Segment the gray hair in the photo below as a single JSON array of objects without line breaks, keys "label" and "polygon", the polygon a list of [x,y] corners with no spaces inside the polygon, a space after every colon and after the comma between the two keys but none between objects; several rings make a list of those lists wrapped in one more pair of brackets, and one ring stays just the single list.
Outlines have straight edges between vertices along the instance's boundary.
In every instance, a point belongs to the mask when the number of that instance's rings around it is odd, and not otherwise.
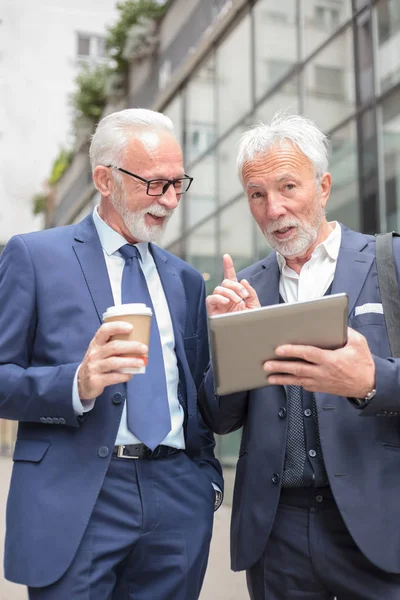
[{"label": "gray hair", "polygon": [[160,131],[165,131],[174,135],[174,127],[172,121],[164,114],[147,109],[135,108],[118,111],[110,114],[101,119],[92,138],[89,152],[92,169],[93,171],[97,165],[106,165],[115,164],[121,157],[128,141],[128,132],[134,130],[140,131],[147,130]]},{"label": "gray hair", "polygon": [[300,150],[312,163],[317,181],[328,170],[328,158],[329,142],[327,136],[323,134],[313,121],[300,115],[287,115],[279,111],[274,116],[269,124],[260,123],[244,133],[240,138],[237,165],[240,177],[242,180],[242,171],[245,163],[253,161],[259,153],[266,154],[275,146],[289,141]]}]

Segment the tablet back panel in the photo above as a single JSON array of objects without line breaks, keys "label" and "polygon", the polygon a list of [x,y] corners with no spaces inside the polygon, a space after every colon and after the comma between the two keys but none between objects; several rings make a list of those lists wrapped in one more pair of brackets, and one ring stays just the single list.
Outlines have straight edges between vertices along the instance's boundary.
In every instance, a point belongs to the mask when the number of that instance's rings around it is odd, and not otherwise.
[{"label": "tablet back panel", "polygon": [[268,385],[262,366],[265,361],[276,357],[274,350],[277,346],[287,343],[311,345],[326,349],[336,349],[344,346],[347,340],[348,302],[347,294],[335,294],[311,301],[276,305],[234,313],[209,317],[208,321],[213,365],[217,392],[219,395],[262,387]]}]

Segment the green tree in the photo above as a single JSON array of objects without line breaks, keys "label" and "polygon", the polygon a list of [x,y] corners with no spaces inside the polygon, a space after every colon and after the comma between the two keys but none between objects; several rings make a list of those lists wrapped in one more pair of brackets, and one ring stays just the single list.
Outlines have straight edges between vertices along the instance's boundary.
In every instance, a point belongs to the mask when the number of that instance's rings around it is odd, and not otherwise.
[{"label": "green tree", "polygon": [[75,110],[75,120],[77,125],[81,119],[89,121],[94,125],[100,119],[106,104],[107,99],[106,92],[106,80],[110,72],[109,67],[105,65],[97,65],[93,66],[87,65],[83,65],[80,72],[75,80],[77,88],[72,97],[72,104]]},{"label": "green tree", "polygon": [[44,193],[39,193],[35,195],[34,196],[32,200],[33,208],[33,213],[35,216],[46,212],[47,203],[48,201],[48,197],[49,196]]},{"label": "green tree", "polygon": [[48,183],[52,187],[56,185],[70,165],[72,161],[73,156],[73,152],[69,151],[64,148],[61,148],[58,155],[54,161],[52,167],[51,172]]},{"label": "green tree", "polygon": [[166,13],[167,5],[167,0],[163,3],[157,2],[153,0],[126,0],[125,2],[117,4],[117,9],[120,13],[119,20],[112,26],[108,28],[108,34],[106,40],[107,50],[116,63],[115,70],[120,73],[125,73],[128,67],[128,63],[122,56],[126,41],[128,31],[133,25],[137,24],[140,18],[158,19]]},{"label": "green tree", "polygon": [[32,209],[35,216],[46,212],[49,202],[49,200],[53,193],[53,190],[56,185],[70,165],[73,158],[73,152],[62,147],[52,165],[51,172],[48,180],[43,185],[44,191],[41,192],[34,195],[32,199]]}]

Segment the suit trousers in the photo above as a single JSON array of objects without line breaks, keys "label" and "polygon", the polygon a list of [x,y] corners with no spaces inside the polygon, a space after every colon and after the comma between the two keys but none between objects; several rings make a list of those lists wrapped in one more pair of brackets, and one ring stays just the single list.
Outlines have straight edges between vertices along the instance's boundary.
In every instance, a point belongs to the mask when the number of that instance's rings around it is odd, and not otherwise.
[{"label": "suit trousers", "polygon": [[152,460],[112,458],[102,487],[81,543],[72,563],[65,574],[56,583],[44,588],[29,588],[29,600],[196,600],[199,595],[206,568],[212,531],[215,493],[210,480],[183,451],[167,458]]},{"label": "suit trousers", "polygon": [[329,487],[283,490],[271,534],[262,558],[251,568],[247,571],[247,582],[251,600],[335,600],[400,600],[400,575],[387,573],[374,566],[360,551],[353,540],[340,514]]}]

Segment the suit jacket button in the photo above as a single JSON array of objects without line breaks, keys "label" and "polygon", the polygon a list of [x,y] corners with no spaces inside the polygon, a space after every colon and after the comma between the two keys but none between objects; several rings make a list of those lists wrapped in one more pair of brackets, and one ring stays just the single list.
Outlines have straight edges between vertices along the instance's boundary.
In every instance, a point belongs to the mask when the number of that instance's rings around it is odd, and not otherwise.
[{"label": "suit jacket button", "polygon": [[47,416],[46,421],[48,424],[53,424],[53,418],[49,417],[48,418]]},{"label": "suit jacket button", "polygon": [[280,480],[280,475],[278,473],[274,473],[271,478],[271,479],[274,484],[278,484]]},{"label": "suit jacket button", "polygon": [[64,425],[66,424],[66,419],[64,418],[59,418],[59,424]]},{"label": "suit jacket button", "polygon": [[55,418],[57,417],[53,418],[53,423],[57,425],[59,424],[59,418]]},{"label": "suit jacket button", "polygon": [[112,398],[112,402],[117,405],[121,404],[124,398],[122,394],[118,392],[114,394]]},{"label": "suit jacket button", "polygon": [[279,411],[278,414],[279,418],[284,419],[286,416],[287,412],[286,408],[282,407]]},{"label": "suit jacket button", "polygon": [[108,456],[109,452],[109,451],[108,447],[104,446],[103,446],[99,448],[98,453],[99,457],[104,458]]},{"label": "suit jacket button", "polygon": [[47,418],[45,417],[40,417],[40,422],[45,423],[47,423]]}]

